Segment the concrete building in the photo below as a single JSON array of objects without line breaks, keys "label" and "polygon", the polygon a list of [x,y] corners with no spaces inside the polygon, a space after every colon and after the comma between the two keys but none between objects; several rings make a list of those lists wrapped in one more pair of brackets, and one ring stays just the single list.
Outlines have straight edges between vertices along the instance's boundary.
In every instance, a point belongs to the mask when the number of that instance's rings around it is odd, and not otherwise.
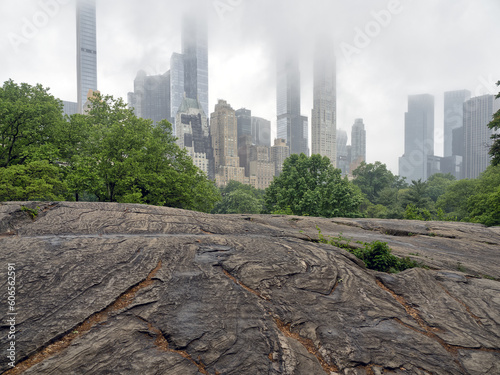
[{"label": "concrete building", "polygon": [[210,125],[214,161],[215,179],[217,186],[225,186],[231,179],[243,183],[249,183],[248,179],[245,179],[245,168],[241,167],[238,155],[237,132],[237,122],[234,109],[224,100],[219,100],[215,107],[215,111],[211,114]]},{"label": "concrete building", "polygon": [[491,161],[489,151],[492,141],[490,138],[493,132],[487,125],[493,118],[493,114],[500,109],[500,100],[495,100],[495,95],[484,95],[469,99],[463,105],[463,110],[464,116],[463,120],[464,138],[464,178],[476,178],[487,168]]},{"label": "concrete building", "polygon": [[408,112],[405,113],[405,140],[404,155],[399,158],[399,175],[406,178],[409,183],[413,180],[420,180],[425,181],[430,175],[428,156],[434,157],[434,96],[426,94],[408,96]]},{"label": "concrete building", "polygon": [[327,38],[321,40],[317,43],[314,61],[314,74],[313,101],[311,135],[311,146],[312,154],[318,154],[326,156],[330,159],[333,166],[337,166],[336,117],[336,64],[333,46],[333,42]]},{"label": "concrete building", "polygon": [[203,171],[212,179],[214,175],[213,164],[213,154],[211,140],[208,125],[207,118],[199,101],[194,99],[184,98],[178,111],[176,117],[176,136],[179,147],[187,149],[189,155],[192,159],[194,164]]},{"label": "concrete building", "polygon": [[274,162],[275,166],[275,176],[279,176],[283,169],[283,164],[286,158],[290,157],[290,151],[285,139],[277,138],[274,142],[274,146],[271,147],[271,162]]},{"label": "concrete building", "polygon": [[362,119],[356,119],[351,132],[351,161],[350,159],[351,167],[351,172],[358,167],[361,163],[366,161],[366,132],[364,124]]},{"label": "concrete building", "polygon": [[277,78],[277,138],[284,139],[289,147],[292,154],[297,154],[304,153],[309,156],[308,143],[308,134],[307,117],[300,115],[301,108],[300,99],[300,75],[298,57],[294,54],[289,53],[287,54],[281,54],[278,61]]},{"label": "concrete building", "polygon": [[271,121],[258,117],[251,116],[251,126],[252,142],[257,145],[266,146],[271,147]]},{"label": "concrete building", "polygon": [[[444,93],[444,157],[448,157],[454,155],[458,155],[463,156],[463,146],[459,149],[455,146],[456,150],[453,150],[453,145],[455,144],[454,135],[459,134],[454,131],[463,127],[463,105],[466,100],[470,99],[472,93],[468,90],[458,90],[454,91],[449,91]],[[463,141],[462,139],[461,145],[463,145]]]},{"label": "concrete building", "polygon": [[138,72],[134,82],[134,92],[128,93],[128,103],[129,107],[134,109],[135,115],[142,118],[150,119],[155,123],[161,120],[167,120],[171,121],[170,98],[170,71],[160,75],[152,75],[148,76],[144,70]]},{"label": "concrete building", "polygon": [[97,91],[97,63],[96,30],[96,0],[77,0],[76,6],[77,44],[77,89],[78,93],[77,100],[79,113],[83,113],[83,107],[86,101],[89,90]]}]

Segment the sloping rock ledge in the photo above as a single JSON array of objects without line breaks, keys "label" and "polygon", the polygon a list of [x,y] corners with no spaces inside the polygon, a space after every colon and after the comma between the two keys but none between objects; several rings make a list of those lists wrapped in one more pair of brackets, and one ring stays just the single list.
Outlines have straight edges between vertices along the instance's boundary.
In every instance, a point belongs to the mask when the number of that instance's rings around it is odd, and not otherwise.
[{"label": "sloping rock ledge", "polygon": [[[500,374],[500,228],[488,228],[475,224],[364,219],[326,219],[303,217],[262,215],[212,215],[168,208],[123,204],[48,202],[13,202],[0,205],[0,242],[2,310],[0,372],[7,374],[166,374],[170,375],[343,374]],[[357,241],[387,241],[396,255],[409,256],[427,265],[429,269],[417,268],[393,275],[367,270],[362,263],[342,249],[318,243],[317,225],[325,235],[342,235]],[[6,354],[10,346],[7,307],[7,263],[16,264],[15,340],[16,366],[12,369]],[[24,206],[39,212],[32,216]]]}]

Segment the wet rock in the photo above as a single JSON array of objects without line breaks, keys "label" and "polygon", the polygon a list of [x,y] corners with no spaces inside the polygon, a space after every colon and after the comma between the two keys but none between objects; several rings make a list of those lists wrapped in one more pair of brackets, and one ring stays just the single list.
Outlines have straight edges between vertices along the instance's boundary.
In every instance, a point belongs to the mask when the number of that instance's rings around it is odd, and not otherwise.
[{"label": "wet rock", "polygon": [[[498,253],[500,238],[498,231],[473,224],[354,219],[328,219],[257,215],[211,215],[174,209],[139,205],[92,203],[14,203],[0,205],[0,264],[14,263],[16,268],[16,367],[11,370],[5,355],[0,358],[0,371],[10,374],[239,374],[496,374],[500,361],[500,291]],[[411,256],[435,269],[413,269],[394,275],[371,271],[345,250],[317,243],[317,225],[325,235],[341,235],[360,241],[382,240],[389,243],[396,255]],[[3,308],[0,330],[0,348],[8,348],[8,312]],[[29,204],[39,208],[39,213],[33,218],[20,206]],[[4,276],[1,286],[5,301],[8,282]],[[456,269],[458,262],[465,272]]]}]

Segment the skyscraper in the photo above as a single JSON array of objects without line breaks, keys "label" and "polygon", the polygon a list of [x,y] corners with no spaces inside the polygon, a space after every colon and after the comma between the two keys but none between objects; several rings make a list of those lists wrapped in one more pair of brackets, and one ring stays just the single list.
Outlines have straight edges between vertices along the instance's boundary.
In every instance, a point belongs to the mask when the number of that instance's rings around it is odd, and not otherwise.
[{"label": "skyscraper", "polygon": [[211,113],[210,124],[210,128],[214,157],[215,181],[218,186],[225,186],[231,180],[235,180],[243,183],[248,182],[245,179],[245,168],[241,167],[238,155],[237,134],[237,122],[234,109],[224,100],[219,100],[215,107],[215,111]]},{"label": "skyscraper", "polygon": [[271,148],[271,160],[275,165],[275,176],[279,176],[283,169],[283,164],[286,158],[290,156],[289,148],[286,143],[286,140],[282,139],[275,139],[274,144]]},{"label": "skyscraper", "polygon": [[463,103],[471,97],[471,92],[468,90],[458,90],[454,91],[449,91],[444,93],[444,157],[448,157],[454,155],[463,155],[463,151],[457,150],[460,153],[453,153],[453,144],[457,142],[454,141],[454,135],[459,135],[454,130],[463,127]]},{"label": "skyscraper", "polygon": [[495,95],[482,95],[484,96],[475,97],[468,100],[463,104],[463,110],[464,116],[463,120],[464,134],[464,178],[476,178],[489,166],[491,159],[489,153],[489,149],[492,142],[490,138],[492,134],[492,130],[487,125],[492,119],[494,114],[500,107],[500,100],[495,100]]},{"label": "skyscraper", "polygon": [[336,132],[336,62],[333,47],[333,43],[327,38],[321,40],[317,43],[314,61],[314,76],[313,99],[314,106],[312,110],[312,124],[311,128],[312,140],[312,154],[319,154],[329,158],[334,167],[337,165]]},{"label": "skyscraper", "polygon": [[134,82],[134,93],[128,93],[128,106],[134,108],[134,113],[139,117],[153,120],[155,123],[163,119],[170,120],[170,70],[164,74],[148,76],[144,70],[138,72]]},{"label": "skyscraper", "polygon": [[308,156],[308,142],[307,138],[308,132],[307,117],[300,115],[300,75],[298,59],[295,54],[283,54],[278,58],[277,81],[277,137],[285,140],[290,149],[290,154],[297,154],[304,153]]},{"label": "skyscraper", "polygon": [[428,168],[428,156],[434,156],[434,96],[427,94],[413,95],[408,96],[408,112],[405,113],[405,138],[404,155],[399,158],[399,175],[407,178],[408,182],[420,179],[424,181],[428,178],[431,168]]},{"label": "skyscraper", "polygon": [[[175,121],[177,113],[183,101],[184,95],[184,58],[182,54],[176,53],[172,53],[170,61],[170,109],[171,113],[170,115],[171,121],[175,129]],[[204,113],[208,116],[208,112]]]},{"label": "skyscraper", "polygon": [[77,100],[79,113],[83,113],[83,107],[87,99],[87,95],[90,90],[97,91],[97,59],[96,36],[96,0],[77,0],[76,8],[77,22],[77,82],[78,96]]},{"label": "skyscraper", "polygon": [[237,128],[238,146],[240,143],[240,138],[247,135],[247,136],[251,136],[252,134],[251,117],[251,110],[245,109],[246,108],[243,108],[236,110],[235,113],[237,120]]},{"label": "skyscraper", "polygon": [[209,113],[208,84],[208,52],[207,29],[207,23],[205,18],[198,16],[196,11],[183,17],[182,32],[182,51],[184,63],[184,91],[187,98],[198,99],[205,113]]},{"label": "skyscraper", "polygon": [[364,127],[363,119],[355,119],[355,123],[352,127],[351,136],[351,171],[357,168],[361,163],[361,162],[366,161],[366,131]]},{"label": "skyscraper", "polygon": [[337,162],[336,167],[340,169],[343,175],[349,174],[349,168],[350,160],[346,157],[348,157],[347,148],[347,144],[348,136],[346,130],[338,129],[336,133],[337,153]]},{"label": "skyscraper", "polygon": [[258,117],[251,116],[252,139],[253,143],[257,145],[266,146],[271,147],[271,121]]}]

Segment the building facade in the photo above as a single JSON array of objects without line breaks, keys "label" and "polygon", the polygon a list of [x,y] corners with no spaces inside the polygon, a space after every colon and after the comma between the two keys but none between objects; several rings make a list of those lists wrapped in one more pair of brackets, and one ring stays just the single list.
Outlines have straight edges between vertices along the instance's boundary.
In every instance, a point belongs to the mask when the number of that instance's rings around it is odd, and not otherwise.
[{"label": "building facade", "polygon": [[464,178],[474,179],[478,177],[487,168],[491,161],[489,151],[492,141],[490,138],[493,132],[487,125],[492,121],[493,115],[500,107],[500,100],[495,100],[495,95],[482,95],[484,96],[475,97],[468,100],[463,104],[463,109],[464,115],[463,120],[464,142],[464,153],[463,160]]},{"label": "building facade", "polygon": [[312,154],[318,154],[328,157],[333,165],[337,166],[336,117],[336,62],[333,47],[333,43],[327,39],[319,41],[316,47],[314,62],[313,95],[312,123],[311,128],[311,148]]},{"label": "building facade", "polygon": [[278,60],[277,79],[277,137],[285,140],[292,154],[298,154],[302,153],[309,154],[308,145],[308,134],[307,117],[300,115],[301,106],[300,99],[300,73],[298,59],[296,55],[292,54],[282,54]]},{"label": "building facade", "polygon": [[[456,130],[462,128],[464,115],[463,110],[463,105],[465,101],[470,99],[472,93],[468,90],[457,90],[455,91],[449,91],[444,93],[444,157],[455,155],[463,156],[463,140],[458,142],[462,147],[457,147],[457,143],[454,139],[454,136],[458,134]],[[453,146],[455,143],[455,151]]]},{"label": "building facade", "polygon": [[407,178],[408,183],[414,180],[420,180],[425,181],[429,176],[430,171],[428,157],[434,157],[434,98],[431,94],[408,95],[408,112],[405,113],[405,132],[404,155],[399,158],[399,175]]},{"label": "building facade", "polygon": [[79,113],[83,113],[83,107],[86,101],[89,90],[97,91],[97,54],[96,31],[96,0],[77,0],[76,4],[77,46],[77,89],[78,93],[77,100]]},{"label": "building facade", "polygon": [[245,136],[249,136],[251,140],[252,133],[251,114],[251,110],[244,108],[242,108],[235,111],[237,122],[237,132],[238,142],[239,146],[241,143],[240,139]]}]

